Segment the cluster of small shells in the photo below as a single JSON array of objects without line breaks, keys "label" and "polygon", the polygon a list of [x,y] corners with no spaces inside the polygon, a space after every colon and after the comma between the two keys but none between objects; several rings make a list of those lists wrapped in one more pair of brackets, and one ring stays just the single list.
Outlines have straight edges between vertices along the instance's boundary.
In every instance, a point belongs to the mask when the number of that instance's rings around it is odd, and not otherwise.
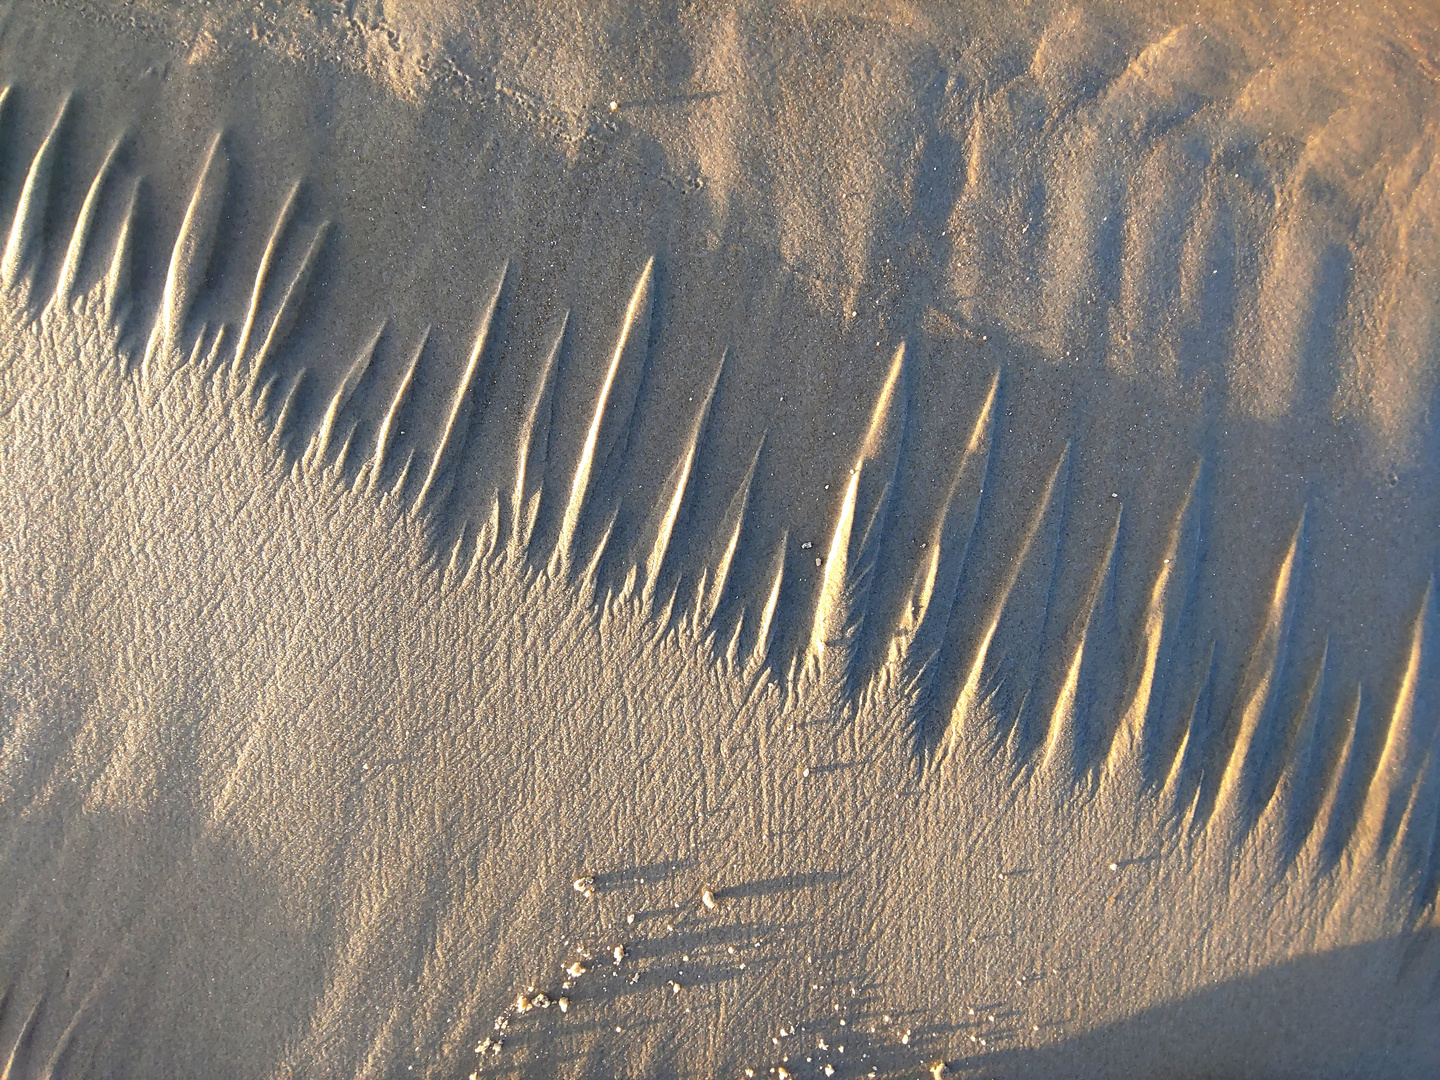
[{"label": "cluster of small shells", "polygon": [[[510,1008],[495,1019],[493,1033],[480,1041],[474,1051],[482,1057],[500,1055],[513,1019],[527,1016],[538,1010],[558,1009],[561,1014],[569,1013],[572,1003],[570,993],[589,970],[595,955],[583,947],[577,947],[573,957],[562,964],[564,977],[557,991],[548,991],[531,985],[516,996]],[[572,880],[572,888],[587,899],[595,899],[597,892],[596,875],[587,873]],[[707,887],[700,892],[699,903],[706,912],[715,912],[720,904],[714,889]],[[615,943],[609,951],[617,968],[623,963],[627,952],[624,943]],[[672,994],[678,994],[682,987],[673,980],[668,985]],[[478,1080],[478,1073],[471,1073],[468,1080]],[[633,924],[634,916],[630,915],[626,921]]]},{"label": "cluster of small shells", "polygon": [[[901,1070],[901,1075],[916,1076],[910,1069],[923,1069],[936,1080],[953,1075],[946,1060],[935,1057],[911,1057],[907,1063],[897,1058],[886,1064],[876,1060],[874,1055],[904,1058],[918,1050],[927,1037],[904,1025],[902,1016],[892,1012],[870,1017],[867,1024],[858,1016],[844,1017],[845,1006],[836,1001],[832,1006],[836,1016],[782,1024],[770,1042],[783,1056],[764,1065],[744,1068],[738,1080],[791,1080],[818,1075],[828,1078],[847,1075],[876,1080],[883,1069],[890,1071]],[[853,1035],[858,1044],[846,1047],[846,1034]],[[860,991],[852,986],[849,996],[856,997]],[[813,1049],[807,1044],[813,1037]]]},{"label": "cluster of small shells", "polygon": [[[575,957],[564,966],[565,977],[557,993],[551,993],[531,985],[517,995],[510,1009],[496,1018],[492,1035],[483,1039],[475,1048],[477,1055],[499,1055],[504,1047],[505,1038],[514,1017],[524,1017],[538,1010],[558,1009],[561,1014],[569,1013],[572,1003],[569,992],[586,972],[593,955],[584,948],[578,948]],[[478,1073],[471,1073],[468,1080],[477,1080]],[[616,954],[621,951],[617,945]]]},{"label": "cluster of small shells", "polygon": [[[494,1033],[475,1046],[477,1055],[500,1055],[513,1020],[556,1007],[561,1013],[569,1013],[572,1003],[571,995],[580,980],[592,971],[595,954],[582,946],[576,948],[572,957],[562,962],[563,979],[558,988],[538,989],[533,984],[517,995],[510,1007],[495,1020]],[[837,1076],[837,1063],[843,1063],[846,1051],[844,1044],[832,1045],[824,1035],[818,1035],[813,1050],[799,1052],[826,1078]],[[890,1035],[901,1046],[911,1046],[912,1029],[900,1027],[898,1017],[887,1013],[879,1021],[884,1027],[894,1029]],[[572,881],[572,888],[588,900],[597,896],[597,877],[592,874],[583,874]],[[705,887],[699,892],[698,905],[703,915],[719,910],[720,902],[716,889]],[[796,1080],[790,1056],[764,1070],[765,1074],[778,1080]],[[792,1023],[781,1027],[772,1042],[778,1048],[801,1033],[803,1026]],[[625,961],[627,956],[626,943],[618,942],[605,949],[617,970]],[[948,1074],[944,1060],[931,1060],[923,1065],[936,1080]],[[872,1080],[879,1075],[878,1066],[863,1064],[858,1060],[851,1063],[869,1071],[863,1074]],[[684,988],[672,978],[665,984],[673,997]],[[844,1015],[833,1018],[842,1035],[848,1029]],[[743,1071],[746,1078],[756,1078],[757,1070],[749,1067]],[[472,1073],[469,1080],[478,1080],[478,1073]],[[837,1003],[833,1008],[840,1013],[843,1007]],[[869,1029],[872,1036],[876,1034],[876,1026]],[[731,946],[728,952],[733,956],[736,950]],[[827,1062],[832,1053],[839,1056]],[[626,921],[633,925],[632,914]]]}]

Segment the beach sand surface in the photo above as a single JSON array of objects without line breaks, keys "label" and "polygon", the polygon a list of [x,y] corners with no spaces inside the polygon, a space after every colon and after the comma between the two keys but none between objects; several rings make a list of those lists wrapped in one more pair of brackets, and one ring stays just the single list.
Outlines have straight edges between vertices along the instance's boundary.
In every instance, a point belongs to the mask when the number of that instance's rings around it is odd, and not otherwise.
[{"label": "beach sand surface", "polygon": [[13,4],[0,29],[0,687],[0,1077],[1267,1077],[1434,1076],[1440,1069],[1440,428],[1440,12],[1433,5],[677,4],[63,3]]}]

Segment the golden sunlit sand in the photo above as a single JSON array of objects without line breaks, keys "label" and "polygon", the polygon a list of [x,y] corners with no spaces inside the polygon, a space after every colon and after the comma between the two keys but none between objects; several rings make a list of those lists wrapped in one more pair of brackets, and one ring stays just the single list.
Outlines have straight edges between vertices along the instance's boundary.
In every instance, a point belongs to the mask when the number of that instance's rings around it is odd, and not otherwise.
[{"label": "golden sunlit sand", "polygon": [[0,1076],[452,1077],[1432,1076],[1440,1065],[1440,826],[1437,363],[1436,18],[1386,9],[824,6],[720,10],[438,5],[59,5],[12,7],[0,33],[0,334]]}]

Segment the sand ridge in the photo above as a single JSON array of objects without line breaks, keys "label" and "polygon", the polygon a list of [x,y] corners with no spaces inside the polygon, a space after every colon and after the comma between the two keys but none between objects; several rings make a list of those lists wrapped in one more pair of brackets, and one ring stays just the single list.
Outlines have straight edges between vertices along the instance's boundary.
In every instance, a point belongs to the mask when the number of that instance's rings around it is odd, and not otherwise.
[{"label": "sand ridge", "polygon": [[1062,363],[1088,360],[1192,393],[1209,366],[1225,369],[1218,392],[1234,410],[1272,417],[1307,405],[1312,394],[1371,429],[1386,455],[1405,462],[1419,450],[1426,402],[1433,398],[1434,148],[1436,110],[1433,19],[1376,5],[1141,7],[1125,10],[1034,3],[995,13],[988,5],[842,4],[683,9],[545,10],[514,4],[479,12],[420,2],[171,11],[167,6],[131,5],[126,18],[169,40],[260,47],[301,66],[334,63],[411,100],[449,99],[509,111],[540,138],[558,140],[572,157],[625,156],[708,207],[716,239],[771,245],[829,308],[877,305],[902,327],[918,293],[943,315],[1001,327]]},{"label": "sand ridge", "polygon": [[[1325,547],[1384,481],[1320,474],[1311,501],[1282,499],[1252,524],[1226,500],[1253,481],[1261,505],[1278,490],[1234,464],[1285,431],[1164,444],[1168,487],[1103,491],[1137,400],[1171,422],[1167,394],[1054,375],[1053,357],[976,319],[960,334],[882,336],[851,387],[845,421],[812,396],[788,411],[746,387],[758,350],[738,318],[728,347],[695,332],[682,249],[622,241],[581,289],[534,286],[553,267],[522,245],[466,268],[462,319],[407,323],[421,303],[397,287],[373,299],[340,287],[355,221],[325,205],[326,180],[259,182],[246,129],[205,127],[182,162],[145,160],[141,133],[82,127],[98,108],[84,91],[47,101],[20,83],[0,106],[14,145],[5,271],[5,639],[3,1041],[14,1073],[348,1074],[801,1075],[911,1075],[943,1060],[951,1072],[1130,1075],[1192,1060],[1197,1073],[1346,1075],[1384,1058],[1403,1076],[1434,1068],[1436,840],[1434,549],[1422,496],[1394,512],[1393,540],[1413,550],[1383,574],[1382,635],[1327,619],[1360,592],[1364,571]],[[785,502],[787,422],[829,432],[813,511]],[[1264,525],[1250,566],[1215,536]],[[1198,1020],[1220,1000],[1230,1036],[1217,1045]],[[1316,439],[1331,463],[1355,445]]]}]

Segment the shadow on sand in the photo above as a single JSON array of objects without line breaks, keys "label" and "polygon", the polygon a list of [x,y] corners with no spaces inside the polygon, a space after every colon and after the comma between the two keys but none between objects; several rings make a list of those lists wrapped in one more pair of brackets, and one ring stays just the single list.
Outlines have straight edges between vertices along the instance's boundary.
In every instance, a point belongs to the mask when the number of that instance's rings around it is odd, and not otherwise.
[{"label": "shadow on sand", "polygon": [[986,1055],[950,1060],[950,1069],[962,1076],[1126,1077],[1209,1078],[1434,1077],[1440,1074],[1440,929],[1431,929],[1304,957],[1145,1011],[1125,1021],[1038,1050],[996,1050]]}]

